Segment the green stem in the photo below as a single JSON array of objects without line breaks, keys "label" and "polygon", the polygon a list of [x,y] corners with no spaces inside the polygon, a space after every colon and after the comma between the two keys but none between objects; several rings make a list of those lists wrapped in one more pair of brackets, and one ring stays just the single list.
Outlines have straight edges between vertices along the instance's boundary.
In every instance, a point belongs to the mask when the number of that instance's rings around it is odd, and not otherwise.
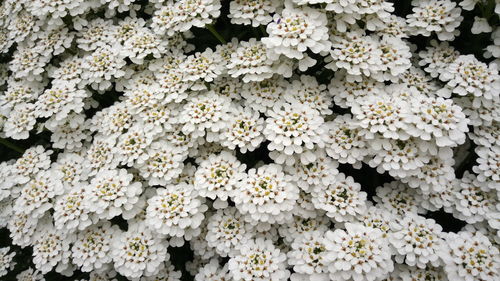
[{"label": "green stem", "polygon": [[266,37],[268,35],[265,28],[264,29],[264,25],[260,25],[260,29],[264,37]]},{"label": "green stem", "polygon": [[0,144],[4,145],[4,146],[9,148],[19,153],[24,153],[24,149],[21,148],[5,139],[0,138]]},{"label": "green stem", "polygon": [[207,28],[222,44],[226,44],[226,40],[216,31],[213,25],[209,24],[205,26],[207,27]]}]

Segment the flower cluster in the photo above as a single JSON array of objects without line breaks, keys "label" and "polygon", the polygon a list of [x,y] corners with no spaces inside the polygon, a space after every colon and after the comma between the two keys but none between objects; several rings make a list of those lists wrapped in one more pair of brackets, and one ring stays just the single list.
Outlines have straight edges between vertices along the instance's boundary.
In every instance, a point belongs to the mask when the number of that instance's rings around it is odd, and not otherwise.
[{"label": "flower cluster", "polygon": [[[10,238],[0,241],[0,277],[39,281],[61,275],[88,280],[227,280],[356,281],[409,280],[500,281],[500,37],[498,1],[404,0],[149,0],[5,0],[0,3],[0,147],[0,229]],[[477,45],[461,42],[472,36],[478,39]],[[18,263],[29,252],[33,262]],[[446,219],[458,223],[448,228]]]}]

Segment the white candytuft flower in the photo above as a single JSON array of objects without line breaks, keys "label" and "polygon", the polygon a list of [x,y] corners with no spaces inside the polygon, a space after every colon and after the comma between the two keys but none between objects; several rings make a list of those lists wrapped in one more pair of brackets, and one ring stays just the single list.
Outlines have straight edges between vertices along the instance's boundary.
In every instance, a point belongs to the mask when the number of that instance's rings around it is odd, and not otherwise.
[{"label": "white candytuft flower", "polygon": [[324,133],[322,126],[324,121],[318,111],[307,106],[297,103],[291,104],[287,103],[276,104],[268,113],[269,117],[266,121],[266,125],[263,131],[266,138],[271,142],[268,146],[269,150],[283,152],[288,156],[304,152],[304,149],[313,149],[316,145],[321,146],[325,146],[322,137]]},{"label": "white candytuft flower", "polygon": [[128,232],[116,233],[116,238],[112,240],[111,255],[116,271],[122,275],[129,278],[138,278],[142,276],[155,276],[163,268],[165,260],[169,260],[169,255],[167,252],[168,243],[155,235],[143,225],[137,224],[135,225],[130,225]]},{"label": "white candytuft flower", "polygon": [[461,9],[457,7],[457,3],[449,0],[416,0],[411,3],[416,6],[412,8],[413,13],[407,16],[407,21],[410,33],[413,35],[418,35],[420,34],[427,37],[431,36],[431,32],[435,32],[440,41],[451,41],[461,33],[456,28],[459,26],[463,19],[461,15]]},{"label": "white candytuft flower", "polygon": [[232,199],[235,203],[236,207],[246,218],[250,223],[255,224],[259,222],[276,223],[284,223],[292,219],[292,213],[290,213],[299,197],[299,189],[283,171],[281,166],[276,164],[268,164],[257,169],[253,168],[248,171],[248,175],[240,182],[238,183]]},{"label": "white candytuft flower", "polygon": [[499,279],[500,261],[500,256],[498,248],[492,245],[488,238],[479,232],[474,233],[462,231],[456,234],[450,233],[446,239],[450,251],[443,252],[444,269],[450,280],[479,280],[492,281]]},{"label": "white candytuft flower", "polygon": [[287,280],[291,273],[286,268],[286,255],[273,245],[272,241],[261,238],[254,239],[256,240],[251,240],[240,248],[240,253],[229,260],[228,265],[229,270],[232,276],[235,281],[242,280],[254,280],[258,281],[271,280]]},{"label": "white candytuft flower", "polygon": [[366,211],[366,200],[367,194],[361,191],[361,185],[353,181],[352,177],[347,177],[342,173],[338,173],[332,182],[326,185],[322,185],[318,186],[312,190],[312,202],[315,208],[321,210],[325,211],[327,216],[338,222],[348,222],[361,215]]},{"label": "white candytuft flower", "polygon": [[233,154],[227,151],[223,151],[219,154],[212,154],[205,160],[201,162],[195,174],[195,180],[194,187],[198,192],[200,196],[207,197],[211,199],[215,199],[217,198],[223,201],[227,201],[228,197],[231,196],[239,181],[241,181],[245,176],[245,171],[246,165],[240,163]]},{"label": "white candytuft flower", "polygon": [[476,153],[478,156],[477,160],[477,165],[473,167],[473,171],[478,174],[477,179],[481,184],[481,189],[491,189],[495,190],[500,191],[500,146],[496,145],[489,147],[476,147]]},{"label": "white candytuft flower", "polygon": [[133,175],[129,173],[124,169],[116,169],[114,170],[104,170],[99,172],[91,181],[89,186],[85,191],[85,207],[91,212],[97,214],[99,218],[105,219],[109,219],[131,210],[136,202],[139,200],[139,196],[142,192],[142,183],[133,181]]},{"label": "white candytuft flower", "polygon": [[291,245],[292,250],[287,253],[288,258],[288,262],[293,268],[296,273],[309,275],[309,280],[314,280],[318,277],[318,280],[328,279],[328,267],[330,262],[327,258],[328,253],[325,245],[329,242],[325,236],[325,233],[320,231],[304,232],[294,240]]},{"label": "white candytuft flower", "polygon": [[304,6],[295,9],[289,2],[285,2],[285,9],[273,16],[273,21],[267,25],[266,31],[270,36],[262,38],[262,43],[277,57],[281,54],[289,58],[302,60],[304,58],[304,54],[308,49],[315,53],[322,53],[326,54],[330,49],[331,43],[328,39],[327,19],[326,14],[314,9]]},{"label": "white candytuft flower", "polygon": [[391,257],[391,252],[387,240],[383,236],[383,232],[378,229],[366,227],[359,224],[345,223],[346,230],[338,229],[326,232],[326,249],[327,253],[326,260],[330,262],[329,269],[331,279],[342,280],[381,280],[389,273],[393,271],[394,267]]},{"label": "white candytuft flower", "polygon": [[230,2],[229,11],[228,17],[231,19],[231,23],[237,24],[250,25],[254,27],[261,25],[266,25],[272,21],[272,14],[276,12],[277,8],[281,6],[280,1],[270,0],[236,0]]},{"label": "white candytuft flower", "polygon": [[146,212],[146,225],[153,230],[160,234],[169,235],[173,237],[180,237],[185,236],[189,241],[190,234],[199,227],[205,217],[203,213],[207,210],[204,198],[199,196],[192,185],[184,183],[173,185],[167,185],[166,188],[160,188],[156,190],[156,195],[152,197],[148,200]]},{"label": "white candytuft flower", "polygon": [[442,227],[433,220],[424,218],[420,216],[410,215],[405,217],[399,222],[392,223],[392,229],[393,233],[389,237],[389,241],[396,251],[395,260],[399,263],[405,263],[411,266],[416,266],[419,268],[424,269],[429,265],[436,267],[440,265],[441,261],[440,255],[445,248],[445,242],[443,238]]},{"label": "white candytuft flower", "polygon": [[252,239],[254,229],[250,224],[245,222],[243,217],[235,207],[229,207],[222,210],[219,210],[208,219],[206,239],[208,246],[214,248],[217,253],[222,256],[233,256],[237,255],[240,247],[247,244],[250,239]]},{"label": "white candytuft flower", "polygon": [[119,234],[119,230],[117,226],[112,226],[110,222],[100,222],[102,223],[95,224],[78,233],[71,250],[73,263],[80,267],[83,272],[89,272],[94,271],[102,272],[110,269],[111,267],[112,258],[110,255],[112,241],[116,238],[114,234]]},{"label": "white candytuft flower", "polygon": [[0,248],[0,277],[7,275],[8,271],[14,268],[15,264],[16,263],[12,261],[15,255],[15,252],[13,252],[9,253],[10,249],[10,247],[2,247],[4,248]]}]

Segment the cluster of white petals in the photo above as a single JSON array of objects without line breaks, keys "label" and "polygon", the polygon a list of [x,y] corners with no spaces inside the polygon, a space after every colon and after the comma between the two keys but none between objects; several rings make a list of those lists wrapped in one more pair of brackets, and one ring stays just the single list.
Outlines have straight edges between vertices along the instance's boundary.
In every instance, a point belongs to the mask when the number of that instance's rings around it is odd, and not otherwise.
[{"label": "cluster of white petals", "polygon": [[84,0],[0,0],[0,236],[0,280],[154,281],[275,281],[415,281],[419,280],[500,281],[500,71],[500,2],[495,0]]}]

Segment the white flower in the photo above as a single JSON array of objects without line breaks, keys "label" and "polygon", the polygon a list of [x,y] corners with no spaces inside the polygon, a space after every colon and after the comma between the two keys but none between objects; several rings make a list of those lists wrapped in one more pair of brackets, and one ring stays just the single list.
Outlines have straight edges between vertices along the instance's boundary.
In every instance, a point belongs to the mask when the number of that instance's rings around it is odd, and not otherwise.
[{"label": "white flower", "polygon": [[[387,90],[392,89],[392,86],[396,91],[401,89],[408,90],[404,88],[409,88],[410,90],[415,89],[420,93],[429,96],[433,96],[438,90],[440,88],[438,84],[421,69],[414,66],[412,66],[407,71],[403,73],[399,76],[400,84],[394,84],[386,88]],[[406,86],[399,88],[399,85]],[[394,87],[393,85],[398,85]]]},{"label": "white flower", "polygon": [[185,235],[188,241],[192,231],[197,229],[205,218],[204,213],[208,208],[205,204],[205,199],[197,195],[192,185],[184,183],[180,183],[175,185],[168,185],[164,188],[156,189],[156,195],[152,197],[148,200],[148,205],[146,211],[146,225],[153,230],[160,234],[169,235],[173,237],[181,237]]},{"label": "white flower", "polygon": [[24,247],[28,246],[32,244],[35,232],[39,219],[33,217],[22,212],[14,210],[12,214],[9,219],[7,227],[10,233],[10,237],[12,240],[12,244]]},{"label": "white flower", "polygon": [[366,200],[367,194],[361,191],[361,185],[355,182],[351,176],[346,177],[344,173],[338,173],[335,177],[334,181],[327,185],[314,188],[311,193],[312,195],[312,202],[317,209],[324,210],[327,216],[338,222],[351,221],[353,218],[363,214],[366,209]]},{"label": "white flower", "polygon": [[[195,259],[193,263],[197,262],[196,258],[200,258],[204,263],[197,265],[193,264],[191,265],[196,266],[195,270],[202,266],[210,259],[218,256],[214,248],[208,245],[208,241],[206,240],[206,236],[208,233],[207,224],[212,212],[207,210],[206,217],[209,218],[204,220],[199,227],[200,232],[197,236],[192,238],[189,242],[190,248],[193,251]],[[183,245],[184,241],[181,237],[182,241],[179,245]],[[172,244],[173,239],[171,239],[170,242]]]},{"label": "white flower", "polygon": [[39,82],[32,81],[32,82],[20,80],[13,79],[9,79],[7,83],[7,88],[0,97],[0,111],[4,114],[8,113],[12,114],[12,110],[17,104],[31,103],[35,102],[38,96],[43,92],[44,84]]},{"label": "white flower", "polygon": [[371,206],[366,210],[365,214],[356,218],[360,223],[366,227],[378,229],[378,230],[382,231],[382,235],[385,239],[391,233],[392,233],[391,229],[391,225],[397,219],[396,215],[384,208],[380,208],[377,206]]},{"label": "white flower", "polygon": [[261,81],[247,83],[243,84],[243,88],[241,94],[244,101],[245,106],[249,107],[259,112],[266,114],[281,98],[281,96],[285,94],[285,90],[288,83],[280,76],[275,75],[272,78]]},{"label": "white flower", "polygon": [[178,30],[182,32],[191,29],[192,26],[199,27],[201,28],[208,24],[212,23],[220,14],[221,5],[219,0],[180,0],[175,3],[177,11],[181,19],[178,27],[173,30]]},{"label": "white flower", "polygon": [[74,186],[66,193],[55,198],[54,205],[54,215],[53,213],[55,227],[63,233],[72,233],[77,230],[83,230],[97,221],[95,214],[89,214],[89,210],[85,208],[85,197],[86,183],[82,183],[82,184]]},{"label": "white flower", "polygon": [[475,16],[473,25],[471,29],[471,33],[473,34],[488,33],[492,32],[492,28],[488,23],[487,19],[486,18],[482,18]]},{"label": "white flower", "polygon": [[85,191],[85,206],[90,212],[95,213],[101,218],[110,220],[109,219],[131,210],[133,206],[138,200],[139,196],[142,192],[142,184],[139,182],[133,182],[133,175],[128,173],[125,169],[116,169],[112,170],[102,170],[91,180],[90,185]]},{"label": "white flower", "polygon": [[431,155],[436,155],[438,149],[433,143],[427,142],[417,138],[410,138],[405,140],[384,139],[377,135],[371,144],[372,148],[371,154],[374,158],[368,157],[368,164],[372,167],[376,167],[378,172],[381,173],[388,171],[391,176],[403,178],[413,174],[418,173],[418,169],[424,167],[430,160]]},{"label": "white flower", "polygon": [[327,277],[329,262],[327,258],[326,244],[329,242],[325,236],[325,232],[316,231],[302,233],[294,240],[291,245],[292,250],[287,253],[288,259],[288,264],[292,266],[295,272],[309,275],[309,280],[315,280],[315,278],[323,278]]},{"label": "white flower", "polygon": [[270,57],[271,53],[261,41],[257,41],[255,38],[251,38],[248,42],[244,41],[240,43],[237,49],[231,55],[230,62],[227,64],[228,74],[235,78],[242,76],[243,82],[247,83],[253,81],[262,81],[266,79],[271,78],[276,71],[276,65],[275,63],[276,59]]},{"label": "white flower", "polygon": [[81,82],[81,75],[83,71],[82,67],[83,59],[79,57],[75,56],[71,56],[59,63],[58,67],[51,65],[47,68],[48,76],[54,79],[59,82],[66,81],[69,83],[73,83],[78,84]]},{"label": "white flower", "polygon": [[384,138],[399,139],[404,140],[408,138],[408,133],[406,132],[408,119],[410,118],[411,109],[409,104],[404,99],[386,94],[378,95],[373,93],[368,96],[362,98],[358,98],[352,106],[351,110],[355,118],[359,120],[359,125],[366,130],[366,137],[372,139],[377,132],[383,135]]},{"label": "white flower", "polygon": [[280,228],[278,229],[280,236],[284,239],[287,244],[291,244],[297,237],[304,235],[304,233],[317,231],[321,233],[325,232],[329,229],[330,225],[330,220],[325,216],[318,216],[314,218],[304,218],[300,216],[294,216],[292,221],[285,223],[287,224],[280,225]]},{"label": "white flower", "polygon": [[306,164],[296,160],[293,166],[286,166],[285,170],[302,190],[309,192],[313,189],[318,188],[322,188],[336,181],[338,163],[327,156],[324,150],[318,150],[314,152],[316,160]]},{"label": "white flower", "polygon": [[474,233],[466,232],[462,231],[457,234],[450,233],[446,240],[450,251],[443,252],[443,259],[445,263],[444,269],[448,276],[449,280],[465,281],[466,280],[480,280],[491,281],[499,279],[500,265],[500,257],[499,250],[493,246],[486,236],[478,232]]},{"label": "white flower", "polygon": [[425,194],[440,192],[442,192],[446,189],[447,185],[450,181],[455,179],[455,171],[453,167],[454,163],[455,163],[451,149],[440,149],[439,153],[430,157],[427,163],[405,177],[399,177],[402,182],[406,183],[413,188],[418,188]]},{"label": "white flower", "polygon": [[114,235],[119,233],[119,230],[117,226],[112,226],[110,222],[104,222],[95,224],[78,233],[75,241],[72,247],[72,261],[84,272],[89,272],[95,270],[102,272],[110,269],[112,260],[110,254],[112,241],[113,241],[115,237]]},{"label": "white flower", "polygon": [[434,78],[438,77],[444,71],[459,57],[460,53],[450,46],[448,42],[439,42],[435,40],[430,41],[431,46],[426,48],[425,50],[419,52],[418,56],[420,57],[419,66],[425,66],[424,70],[430,74]]},{"label": "white flower", "polygon": [[126,63],[123,56],[120,51],[120,47],[116,45],[110,46],[109,44],[98,48],[88,55],[84,57],[84,61],[82,65],[84,70],[81,75],[83,83],[91,85],[93,89],[100,90],[104,90],[109,88],[113,79],[122,77],[126,74],[122,69]]},{"label": "white flower", "polygon": [[138,224],[136,225],[130,225],[127,232],[115,233],[116,237],[112,241],[111,253],[116,271],[122,275],[131,279],[138,278],[142,276],[152,276],[158,274],[164,265],[164,261],[169,259],[169,255],[167,252],[168,243],[162,239],[157,237],[143,225]]},{"label": "white flower", "polygon": [[370,280],[380,280],[386,277],[387,274],[393,271],[394,267],[389,246],[386,240],[383,236],[383,232],[378,229],[366,227],[359,224],[345,223],[346,230],[338,229],[326,232],[326,245],[327,255],[326,260],[330,262],[329,269],[331,279],[336,280],[355,280],[359,281]]},{"label": "white flower", "polygon": [[208,129],[213,132],[218,132],[226,127],[229,116],[230,100],[224,96],[218,95],[211,91],[198,95],[193,95],[184,106],[183,110],[181,112],[180,121],[185,124],[182,128],[182,132],[185,134],[193,133],[197,136],[205,136],[205,130]]},{"label": "white flower", "polygon": [[138,64],[142,64],[145,58],[150,55],[156,58],[160,58],[163,53],[165,52],[168,42],[163,40],[157,35],[152,32],[147,28],[139,28],[135,34],[126,39],[121,50],[122,54],[130,59],[134,63]]},{"label": "white flower", "polygon": [[359,122],[353,119],[350,114],[336,116],[334,120],[325,124],[327,129],[325,149],[327,154],[341,163],[345,164],[346,163],[354,165],[354,167],[361,167],[361,162],[370,151],[364,137],[362,135],[362,129],[358,124]]},{"label": "white flower", "polygon": [[30,178],[34,178],[39,172],[44,171],[49,169],[51,164],[50,155],[54,152],[51,150],[45,150],[43,146],[38,145],[32,147],[28,149],[23,153],[22,157],[18,158],[14,164],[15,173],[17,182],[21,184],[28,182]]},{"label": "white flower", "polygon": [[443,41],[451,41],[461,33],[456,28],[460,25],[463,19],[461,15],[461,9],[457,7],[457,3],[449,0],[416,0],[411,3],[416,6],[412,8],[413,13],[407,16],[407,21],[411,35],[422,35],[427,37],[431,36],[431,32],[435,32],[439,39]]},{"label": "white flower", "polygon": [[346,70],[340,70],[336,71],[334,79],[333,78],[328,87],[331,95],[334,99],[335,105],[339,106],[343,108],[348,108],[352,106],[356,101],[356,99],[361,98],[368,96],[372,93],[377,94],[381,94],[384,90],[384,84],[373,79],[374,78],[363,77],[361,81],[351,82],[347,80],[346,74]]},{"label": "white flower", "polygon": [[[221,57],[211,49],[207,48],[203,53],[198,52],[189,56],[178,66],[184,73],[183,81],[191,81],[200,83],[207,82],[212,82],[216,78],[221,75],[223,69],[221,63]],[[204,85],[198,85],[198,87],[194,88],[195,90],[200,89],[204,89]]]},{"label": "white flower", "polygon": [[283,223],[290,220],[292,215],[290,212],[293,208],[297,199],[299,198],[299,189],[291,180],[289,176],[285,175],[282,171],[282,166],[275,164],[268,164],[257,169],[253,168],[248,171],[248,175],[240,182],[239,182],[232,198],[238,210],[253,224],[260,222],[277,223]]},{"label": "white flower", "polygon": [[54,172],[42,171],[37,174],[32,180],[23,185],[19,197],[16,199],[14,207],[17,212],[21,212],[25,214],[33,216],[35,218],[39,218],[43,216],[45,212],[53,207],[53,199],[64,192],[64,187],[60,179],[56,176]]},{"label": "white flower", "polygon": [[399,263],[405,263],[411,266],[416,266],[424,270],[430,264],[435,267],[440,265],[440,257],[441,253],[445,248],[445,242],[442,233],[442,227],[433,220],[418,216],[410,215],[404,217],[401,221],[395,222],[392,226],[393,233],[389,236],[388,240],[395,249],[397,254],[394,259]]},{"label": "white flower", "polygon": [[344,34],[338,38],[334,38],[330,55],[333,60],[329,65],[325,66],[335,71],[339,69],[345,69],[348,74],[347,78],[349,82],[357,81],[361,80],[362,75],[369,76],[383,70],[382,59],[381,61],[382,51],[379,47],[379,42],[377,37],[373,36],[367,36],[359,31],[353,31]]},{"label": "white flower", "polygon": [[477,147],[475,151],[478,156],[477,160],[477,165],[473,167],[473,171],[478,174],[477,179],[481,184],[481,189],[491,189],[495,190],[500,191],[500,151],[500,146],[495,145],[490,147]]},{"label": "white flower", "polygon": [[94,138],[94,139],[85,153],[85,162],[89,169],[89,176],[96,175],[101,169],[104,170],[115,168],[115,164],[113,160],[114,155],[112,150],[115,144],[115,140],[108,138]]},{"label": "white flower", "polygon": [[264,139],[262,132],[264,125],[264,119],[260,117],[258,111],[253,110],[249,106],[245,107],[237,106],[239,107],[231,107],[229,114],[228,123],[225,129],[223,129],[220,136],[220,144],[232,150],[234,150],[237,146],[241,152],[245,153],[248,151],[254,151],[261,144]]},{"label": "white flower", "polygon": [[459,4],[463,9],[469,11],[473,10],[475,6],[478,2],[482,2],[482,0],[462,0]]},{"label": "white flower", "polygon": [[377,187],[376,192],[376,196],[374,196],[374,200],[379,204],[376,205],[386,209],[392,213],[399,216],[404,216],[411,213],[415,214],[424,212],[420,205],[423,200],[422,196],[413,189],[404,184],[397,181],[390,182],[392,183],[387,183],[382,186]]},{"label": "white flower", "polygon": [[165,140],[159,140],[152,143],[146,150],[147,159],[141,164],[137,166],[140,174],[143,178],[147,179],[150,185],[165,185],[176,177],[180,175],[184,166],[183,162],[187,157],[187,151],[179,148],[175,146],[171,143]]},{"label": "white flower", "polygon": [[100,18],[96,18],[90,22],[85,21],[85,27],[82,27],[77,34],[76,42],[79,48],[86,51],[92,51],[105,46],[113,43],[114,38],[113,34],[116,27],[113,25],[111,20],[104,20]]},{"label": "white flower", "polygon": [[35,105],[31,103],[22,103],[17,105],[13,108],[11,113],[3,126],[3,131],[7,137],[14,139],[26,139],[29,137],[29,133],[34,127],[36,123],[36,116]]},{"label": "white flower", "polygon": [[277,57],[282,54],[289,58],[296,59],[304,59],[304,53],[308,49],[315,53],[322,53],[326,54],[330,49],[331,43],[329,39],[326,14],[314,9],[307,7],[294,8],[289,2],[285,2],[285,9],[273,16],[273,21],[267,25],[266,31],[270,35],[261,39],[268,49]]},{"label": "white flower", "polygon": [[[140,18],[132,17],[126,17],[126,18],[118,22],[116,27],[112,29],[113,33],[112,35],[114,40],[118,40],[122,45],[129,39],[135,35],[141,33],[141,31],[147,31],[148,34],[151,31],[144,29],[145,23],[144,19]],[[108,0],[103,0],[106,1]]]},{"label": "white flower", "polygon": [[128,108],[125,102],[118,102],[96,113],[93,117],[91,121],[91,131],[97,131],[102,134],[106,136],[111,136],[116,137],[123,131],[131,127],[133,119],[132,110]]},{"label": "white flower", "polygon": [[21,78],[26,79],[29,81],[42,81],[42,73],[44,72],[44,68],[50,60],[50,56],[45,56],[42,54],[43,50],[43,46],[37,46],[21,45],[15,52],[12,59],[9,63],[9,69],[13,72],[13,76],[19,79]]},{"label": "white flower", "polygon": [[217,258],[212,258],[209,263],[199,268],[199,270],[196,274],[194,278],[195,281],[217,281],[230,280],[231,278],[227,264],[221,267]]},{"label": "white flower", "polygon": [[288,156],[302,153],[305,149],[313,149],[316,145],[321,147],[324,146],[323,137],[324,133],[323,126],[324,121],[319,112],[306,105],[302,105],[298,103],[289,104],[287,103],[281,103],[276,105],[268,112],[269,118],[266,119],[266,124],[263,133],[270,142],[267,148],[271,151],[276,150],[280,152],[284,152]]},{"label": "white flower", "polygon": [[386,80],[397,81],[400,75],[406,72],[411,66],[410,57],[411,59],[412,54],[410,51],[410,47],[401,39],[397,37],[386,35],[381,38],[378,48],[381,50],[381,61],[383,70],[382,74],[381,72],[375,73],[371,76],[378,80],[382,81]]},{"label": "white flower", "polygon": [[255,240],[251,240],[240,248],[240,254],[233,257],[228,261],[229,270],[232,276],[235,281],[242,280],[253,280],[257,281],[272,280],[274,281],[287,280],[291,273],[286,268],[286,254],[280,252],[280,250],[273,246],[272,241],[259,238]]},{"label": "white flower", "polygon": [[237,255],[240,247],[247,244],[254,234],[254,230],[252,226],[244,221],[243,217],[235,207],[229,207],[222,210],[219,210],[208,219],[206,239],[208,246],[215,248],[215,251],[220,255],[224,257]]},{"label": "white flower", "polygon": [[116,145],[113,150],[114,156],[114,160],[125,166],[131,167],[135,164],[141,164],[147,159],[146,150],[148,146],[152,143],[154,136],[151,132],[145,132],[141,125],[136,125],[128,129],[130,130],[123,134],[118,138]]},{"label": "white flower", "polygon": [[166,260],[165,264],[161,270],[156,274],[152,276],[147,276],[141,277],[140,281],[162,281],[160,280],[167,281],[179,281],[181,280],[182,272],[180,271],[175,270],[175,268],[171,263],[169,260]]},{"label": "white flower", "polygon": [[447,82],[446,88],[437,93],[446,97],[450,97],[452,92],[461,96],[472,95],[475,97],[482,97],[488,100],[498,100],[500,93],[500,76],[497,69],[497,65],[492,62],[489,66],[485,63],[481,62],[472,55],[461,55],[443,71],[439,77],[442,81]]},{"label": "white flower", "polygon": [[16,275],[16,277],[17,281],[45,281],[45,279],[43,275],[40,271],[36,270],[32,270],[34,269],[30,267],[29,268],[23,271]]},{"label": "white flower", "polygon": [[487,215],[495,211],[495,204],[498,203],[498,199],[496,195],[496,191],[484,191],[482,187],[473,174],[466,172],[461,179],[455,182],[454,202],[453,215],[457,218],[465,221],[470,224],[485,220]]},{"label": "white flower", "polygon": [[454,193],[456,192],[455,184],[455,180],[451,180],[444,183],[440,187],[443,191],[438,192],[434,191],[429,193],[423,192],[423,200],[421,204],[424,209],[431,211],[436,211],[442,208],[449,213],[453,213],[452,205],[455,204],[455,197]]},{"label": "white flower", "polygon": [[208,157],[208,159],[201,162],[195,174],[195,179],[194,188],[198,191],[200,196],[207,197],[211,199],[215,199],[217,198],[224,201],[230,196],[238,183],[240,181],[245,177],[245,171],[246,165],[240,163],[233,154],[227,151],[223,151],[219,154],[213,154]]},{"label": "white flower", "polygon": [[231,18],[231,23],[236,24],[251,25],[254,27],[261,25],[266,25],[273,20],[271,14],[276,12],[277,8],[281,6],[280,1],[272,0],[236,0],[230,2],[228,18]]},{"label": "white flower", "polygon": [[35,103],[35,111],[36,117],[48,117],[55,116],[56,121],[61,121],[68,117],[71,112],[79,113],[83,111],[84,107],[84,99],[90,96],[89,92],[85,90],[76,89],[76,85],[65,82],[58,84],[52,85],[52,88],[46,90],[40,95]]},{"label": "white flower", "polygon": [[415,281],[432,280],[449,281],[442,267],[434,267],[428,266],[423,269],[417,267],[413,267],[409,266],[399,265],[394,272],[402,281]]},{"label": "white flower", "polygon": [[70,259],[71,253],[70,248],[70,244],[74,242],[75,236],[73,235],[63,235],[54,229],[54,227],[49,223],[42,226],[41,230],[37,230],[37,236],[34,240],[33,245],[33,262],[37,270],[40,270],[44,275],[55,268],[55,271],[64,274],[72,274]]},{"label": "white flower", "polygon": [[318,84],[317,80],[313,76],[301,75],[300,79],[293,80],[287,87],[285,96],[282,98],[289,103],[297,102],[308,106],[318,111],[323,115],[331,114],[333,112],[329,109],[332,105],[332,92],[328,92],[325,85]]},{"label": "white flower", "polygon": [[457,105],[451,100],[447,100],[440,97],[437,98],[427,97],[412,98],[410,108],[412,112],[410,122],[414,124],[406,131],[413,136],[419,137],[426,141],[435,140],[436,144],[441,147],[448,146],[456,146],[465,142],[465,133],[469,131],[467,127],[469,121],[465,116],[461,107]]},{"label": "white flower", "polygon": [[81,148],[83,145],[83,141],[90,141],[89,130],[89,123],[85,120],[86,117],[84,113],[76,113],[72,112],[68,114],[66,119],[59,121],[51,122],[52,120],[58,118],[54,115],[44,124],[45,128],[46,128],[52,132],[51,138],[52,146],[53,148],[66,149],[70,151]]},{"label": "white flower", "polygon": [[492,122],[492,125],[486,125],[474,126],[472,131],[468,133],[469,138],[477,145],[487,147],[496,146],[500,146],[500,122]]},{"label": "white flower", "polygon": [[8,271],[13,269],[16,263],[12,261],[16,253],[14,252],[9,253],[10,249],[10,247],[2,247],[4,248],[0,248],[0,277],[7,275]]}]

